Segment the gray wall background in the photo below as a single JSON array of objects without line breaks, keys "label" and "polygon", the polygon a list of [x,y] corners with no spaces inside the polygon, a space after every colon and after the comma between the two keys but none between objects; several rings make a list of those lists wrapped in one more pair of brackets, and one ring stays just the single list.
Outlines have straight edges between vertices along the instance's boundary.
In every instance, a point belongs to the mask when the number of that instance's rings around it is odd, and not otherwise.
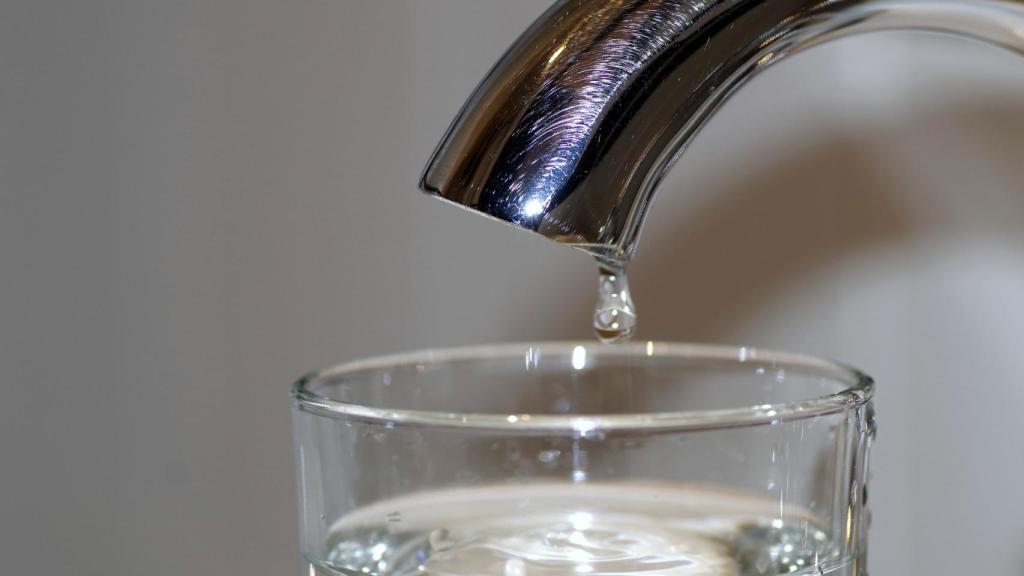
[{"label": "gray wall background", "polygon": [[[0,574],[291,574],[296,570],[295,509],[287,386],[298,374],[344,360],[408,349],[484,342],[587,337],[595,274],[585,256],[423,199],[414,190],[420,169],[457,108],[507,44],[547,5],[547,0],[311,1],[3,0],[0,4],[0,318]],[[757,79],[715,118],[665,184],[632,272],[643,338],[729,342],[799,350],[841,358],[878,376],[881,431],[874,459],[872,569],[873,574],[1024,574],[1024,436],[1019,423],[1024,396],[1020,365],[1024,326],[1024,62],[971,42],[915,35],[890,35],[844,41],[792,59]]]}]

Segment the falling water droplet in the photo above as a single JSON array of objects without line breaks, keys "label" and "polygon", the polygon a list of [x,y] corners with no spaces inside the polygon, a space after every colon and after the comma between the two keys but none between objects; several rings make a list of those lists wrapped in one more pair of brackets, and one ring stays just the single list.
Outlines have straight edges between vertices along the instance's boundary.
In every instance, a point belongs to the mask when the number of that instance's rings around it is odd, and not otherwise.
[{"label": "falling water droplet", "polygon": [[598,295],[593,321],[594,330],[599,340],[605,343],[615,343],[628,341],[634,332],[636,324],[636,311],[630,294],[627,277],[623,268],[613,268],[602,264],[599,268]]}]

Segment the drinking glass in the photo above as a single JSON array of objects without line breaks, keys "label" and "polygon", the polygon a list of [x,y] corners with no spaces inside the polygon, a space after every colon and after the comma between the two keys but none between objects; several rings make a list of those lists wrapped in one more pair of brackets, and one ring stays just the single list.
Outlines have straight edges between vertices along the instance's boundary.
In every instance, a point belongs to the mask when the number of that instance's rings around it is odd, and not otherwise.
[{"label": "drinking glass", "polygon": [[874,436],[873,383],[866,375],[836,363],[807,356],[745,348],[642,342],[623,345],[583,343],[518,344],[420,352],[353,362],[304,377],[293,388],[303,574],[338,575],[554,576],[559,575],[688,575],[692,576],[805,574],[840,576],[865,574],[868,452]]}]

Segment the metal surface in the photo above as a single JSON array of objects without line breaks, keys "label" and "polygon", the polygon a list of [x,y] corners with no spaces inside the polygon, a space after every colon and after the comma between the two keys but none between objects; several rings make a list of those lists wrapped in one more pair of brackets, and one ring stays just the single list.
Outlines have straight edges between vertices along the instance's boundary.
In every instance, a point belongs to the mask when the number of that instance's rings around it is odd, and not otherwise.
[{"label": "metal surface", "polygon": [[998,2],[961,0],[559,0],[520,37],[471,96],[430,161],[420,185],[425,192],[586,251],[607,262],[623,262],[631,257],[655,188],[683,148],[727,97],[755,73],[797,51],[840,37],[873,31],[909,29],[949,33],[981,40],[1024,54],[1024,0]]}]

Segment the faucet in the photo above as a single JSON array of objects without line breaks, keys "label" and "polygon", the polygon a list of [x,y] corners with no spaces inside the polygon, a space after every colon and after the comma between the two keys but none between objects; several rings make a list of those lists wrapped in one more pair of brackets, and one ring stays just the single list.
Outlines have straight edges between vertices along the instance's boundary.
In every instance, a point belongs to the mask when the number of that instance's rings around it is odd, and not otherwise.
[{"label": "faucet", "polygon": [[1024,0],[558,0],[514,43],[470,97],[430,160],[419,186],[428,194],[590,253],[604,265],[620,269],[632,256],[656,187],[683,150],[722,103],[755,74],[794,53],[840,37],[885,30],[917,30],[948,33],[977,39],[1024,55]]}]

